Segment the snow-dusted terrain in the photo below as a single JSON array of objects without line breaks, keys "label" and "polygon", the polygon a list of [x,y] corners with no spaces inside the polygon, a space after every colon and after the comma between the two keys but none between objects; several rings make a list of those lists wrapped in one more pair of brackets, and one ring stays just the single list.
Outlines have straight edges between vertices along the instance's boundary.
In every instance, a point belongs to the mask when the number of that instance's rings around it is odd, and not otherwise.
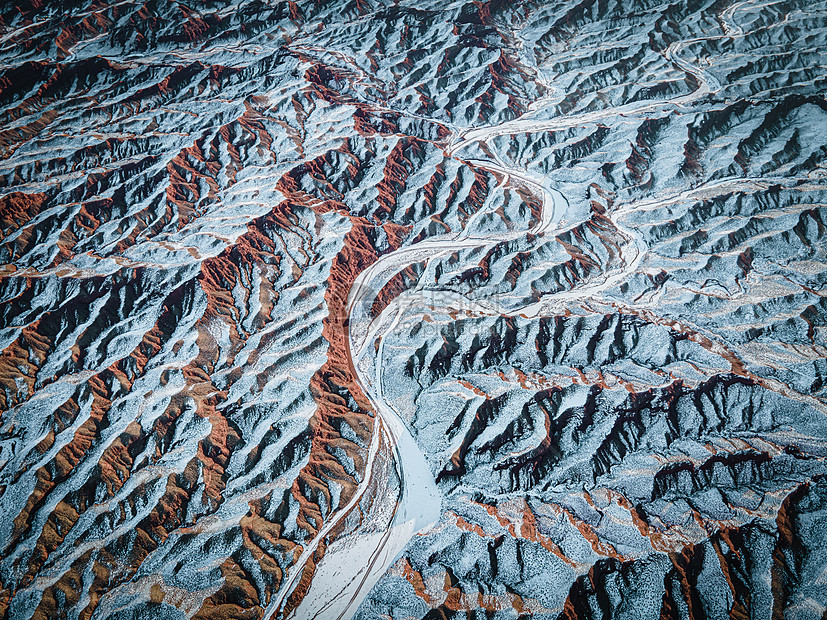
[{"label": "snow-dusted terrain", "polygon": [[327,619],[822,618],[827,612],[827,99],[827,2],[781,0],[673,2],[620,1],[235,1],[29,0],[0,8],[0,619]]}]

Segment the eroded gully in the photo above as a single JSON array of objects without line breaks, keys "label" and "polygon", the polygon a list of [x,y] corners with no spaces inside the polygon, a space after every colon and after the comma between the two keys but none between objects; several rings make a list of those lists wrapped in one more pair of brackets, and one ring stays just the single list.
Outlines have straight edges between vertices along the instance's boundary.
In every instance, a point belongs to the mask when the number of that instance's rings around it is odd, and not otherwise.
[{"label": "eroded gully", "polygon": [[[564,196],[543,179],[508,164],[495,155],[492,159],[469,159],[461,160],[501,178],[501,184],[520,185],[539,197],[542,205],[540,219],[528,230],[472,236],[473,222],[482,212],[472,215],[463,230],[406,246],[382,256],[356,278],[349,293],[347,306],[349,354],[357,381],[375,411],[375,422],[363,476],[350,500],[335,511],[304,549],[266,609],[265,618],[345,619],[352,616],[373,585],[399,557],[413,536],[430,528],[441,516],[441,497],[423,453],[412,436],[404,418],[382,394],[384,338],[395,329],[406,310],[423,301],[416,293],[422,286],[423,277],[413,291],[399,295],[374,319],[369,312],[377,295],[393,276],[412,264],[431,261],[461,249],[472,249],[512,240],[527,234],[541,235],[555,229],[555,225],[565,214],[568,204]],[[714,77],[678,57],[680,44],[673,44],[663,54],[678,67],[696,77],[701,85],[693,92],[671,100],[640,102],[594,112],[543,120],[525,118],[539,111],[532,106],[524,117],[492,126],[461,131],[454,128],[446,143],[446,157],[453,157],[470,144],[486,142],[497,136],[561,129],[623,115],[638,114],[686,104],[720,88]],[[474,302],[457,295],[457,301],[481,315],[541,317],[551,304],[567,298],[591,296],[617,283],[636,269],[646,249],[641,239],[618,221],[619,212],[610,217],[623,241],[620,266],[562,295],[549,296],[529,306],[507,310],[485,302]],[[377,464],[383,447],[390,448],[399,490],[373,499],[373,512],[385,516],[385,523],[369,520],[366,528],[331,542],[317,566],[308,592],[296,607],[284,615],[282,609],[290,594],[295,590],[308,562],[328,534],[359,505],[371,485],[381,490],[389,480],[387,468]]]}]

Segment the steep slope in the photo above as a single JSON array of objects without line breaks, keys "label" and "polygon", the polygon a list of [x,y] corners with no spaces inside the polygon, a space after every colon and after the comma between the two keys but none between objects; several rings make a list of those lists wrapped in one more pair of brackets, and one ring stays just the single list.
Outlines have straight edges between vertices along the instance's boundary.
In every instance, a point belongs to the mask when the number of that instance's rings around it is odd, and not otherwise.
[{"label": "steep slope", "polygon": [[821,617],[827,609],[822,583],[827,425],[827,178],[827,77],[820,52],[827,44],[825,2],[464,1],[142,2],[34,0],[0,8],[0,616],[7,618],[617,618]]}]

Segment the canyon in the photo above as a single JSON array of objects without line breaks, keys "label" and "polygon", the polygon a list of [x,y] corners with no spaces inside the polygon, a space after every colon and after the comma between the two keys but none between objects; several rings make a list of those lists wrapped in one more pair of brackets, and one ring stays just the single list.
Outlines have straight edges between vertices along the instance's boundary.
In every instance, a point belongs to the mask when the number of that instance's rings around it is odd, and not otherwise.
[{"label": "canyon", "polygon": [[827,1],[499,0],[226,0],[27,0],[0,8],[0,617],[12,619],[406,619],[823,618],[827,612],[827,88]]}]

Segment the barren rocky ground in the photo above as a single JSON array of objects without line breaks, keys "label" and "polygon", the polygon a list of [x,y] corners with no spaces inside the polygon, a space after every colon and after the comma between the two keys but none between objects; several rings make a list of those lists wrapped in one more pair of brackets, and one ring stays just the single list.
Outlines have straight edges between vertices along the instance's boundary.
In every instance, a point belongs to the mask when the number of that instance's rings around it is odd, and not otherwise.
[{"label": "barren rocky ground", "polygon": [[536,619],[827,618],[827,4],[808,0],[567,0],[557,1],[433,0],[24,0],[0,6],[0,617],[11,619]]}]

